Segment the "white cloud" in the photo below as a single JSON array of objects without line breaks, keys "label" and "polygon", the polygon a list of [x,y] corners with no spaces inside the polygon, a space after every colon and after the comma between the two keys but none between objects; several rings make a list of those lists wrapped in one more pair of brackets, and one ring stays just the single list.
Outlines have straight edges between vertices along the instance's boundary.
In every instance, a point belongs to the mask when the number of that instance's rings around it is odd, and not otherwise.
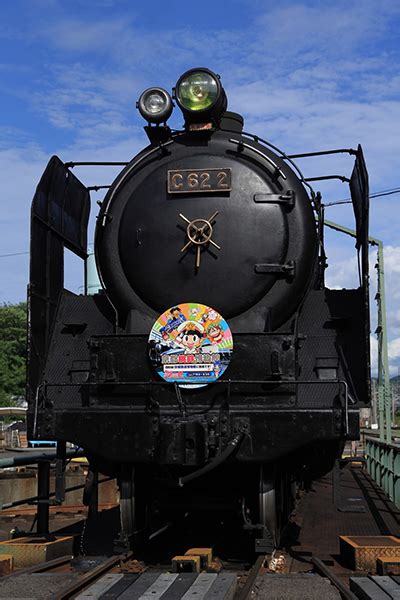
[{"label": "white cloud", "polygon": [[124,19],[100,20],[88,22],[75,18],[63,18],[49,26],[43,27],[41,33],[56,47],[66,51],[98,53],[99,51],[106,53],[110,51],[115,44],[116,40],[121,40],[121,35],[125,38],[130,28],[129,20]]},{"label": "white cloud", "polygon": [[378,342],[376,336],[371,335],[370,338],[370,351],[371,369],[371,373],[373,377],[376,377],[378,372]]},{"label": "white cloud", "polygon": [[395,360],[400,358],[400,337],[397,337],[389,342],[388,347],[388,351],[390,360]]}]

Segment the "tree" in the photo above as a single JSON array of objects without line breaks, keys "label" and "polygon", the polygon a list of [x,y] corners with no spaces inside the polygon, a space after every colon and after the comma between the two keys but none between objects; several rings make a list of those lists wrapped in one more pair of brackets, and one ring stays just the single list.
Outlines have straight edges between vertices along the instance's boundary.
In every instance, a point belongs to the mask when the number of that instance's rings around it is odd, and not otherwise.
[{"label": "tree", "polygon": [[10,406],[14,397],[19,396],[25,397],[26,389],[26,369],[27,347],[27,308],[26,303],[13,304],[5,304],[0,307],[0,405],[5,406]]}]

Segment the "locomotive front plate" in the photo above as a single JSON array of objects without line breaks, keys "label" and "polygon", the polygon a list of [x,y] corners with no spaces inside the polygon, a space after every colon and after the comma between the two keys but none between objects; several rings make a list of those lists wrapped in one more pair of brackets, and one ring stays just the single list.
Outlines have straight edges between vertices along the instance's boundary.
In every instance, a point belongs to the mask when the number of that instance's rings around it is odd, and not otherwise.
[{"label": "locomotive front plate", "polygon": [[231,168],[212,168],[208,169],[194,169],[168,170],[168,193],[173,193],[226,192],[231,191]]}]

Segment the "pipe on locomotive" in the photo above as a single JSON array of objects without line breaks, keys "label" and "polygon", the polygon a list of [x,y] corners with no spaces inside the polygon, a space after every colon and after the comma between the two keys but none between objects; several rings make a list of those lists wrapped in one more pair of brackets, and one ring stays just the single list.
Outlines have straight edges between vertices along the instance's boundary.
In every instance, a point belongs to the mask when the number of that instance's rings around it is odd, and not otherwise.
[{"label": "pipe on locomotive", "polygon": [[193,472],[186,476],[179,478],[179,487],[183,487],[183,486],[191,481],[200,477],[208,473],[213,470],[228,459],[232,454],[240,445],[243,439],[245,434],[242,432],[235,436],[230,440],[225,448],[221,454],[216,458],[212,461],[207,464],[203,467]]}]

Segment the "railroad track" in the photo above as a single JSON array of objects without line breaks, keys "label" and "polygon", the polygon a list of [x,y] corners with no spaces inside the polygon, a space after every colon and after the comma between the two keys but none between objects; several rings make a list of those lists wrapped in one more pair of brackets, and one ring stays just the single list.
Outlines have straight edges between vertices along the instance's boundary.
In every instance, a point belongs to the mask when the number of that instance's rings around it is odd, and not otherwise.
[{"label": "railroad track", "polygon": [[[240,600],[275,597],[290,600],[292,592],[298,594],[300,589],[309,590],[304,598],[310,599],[314,598],[356,600],[357,598],[319,558],[311,557],[316,572],[323,575],[306,573],[290,574],[283,568],[279,574],[271,572],[265,556],[260,555],[250,569],[245,570],[243,564],[214,563],[214,573],[210,568],[200,571],[187,572],[186,568],[189,564],[191,555],[184,555],[176,558],[188,557],[186,564],[179,569],[169,567],[142,563],[134,559],[132,552],[101,560],[89,557],[80,557],[80,567],[84,561],[87,567],[86,572],[79,571],[79,560],[66,556],[18,572],[1,578],[0,583],[0,598],[16,598],[15,590],[20,588],[23,598],[60,600],[97,598],[103,600],[120,600],[153,598],[165,600],[212,600]],[[272,596],[265,594],[271,589]],[[332,585],[328,587],[326,580],[330,581]],[[301,598],[301,594],[292,597]]]}]

